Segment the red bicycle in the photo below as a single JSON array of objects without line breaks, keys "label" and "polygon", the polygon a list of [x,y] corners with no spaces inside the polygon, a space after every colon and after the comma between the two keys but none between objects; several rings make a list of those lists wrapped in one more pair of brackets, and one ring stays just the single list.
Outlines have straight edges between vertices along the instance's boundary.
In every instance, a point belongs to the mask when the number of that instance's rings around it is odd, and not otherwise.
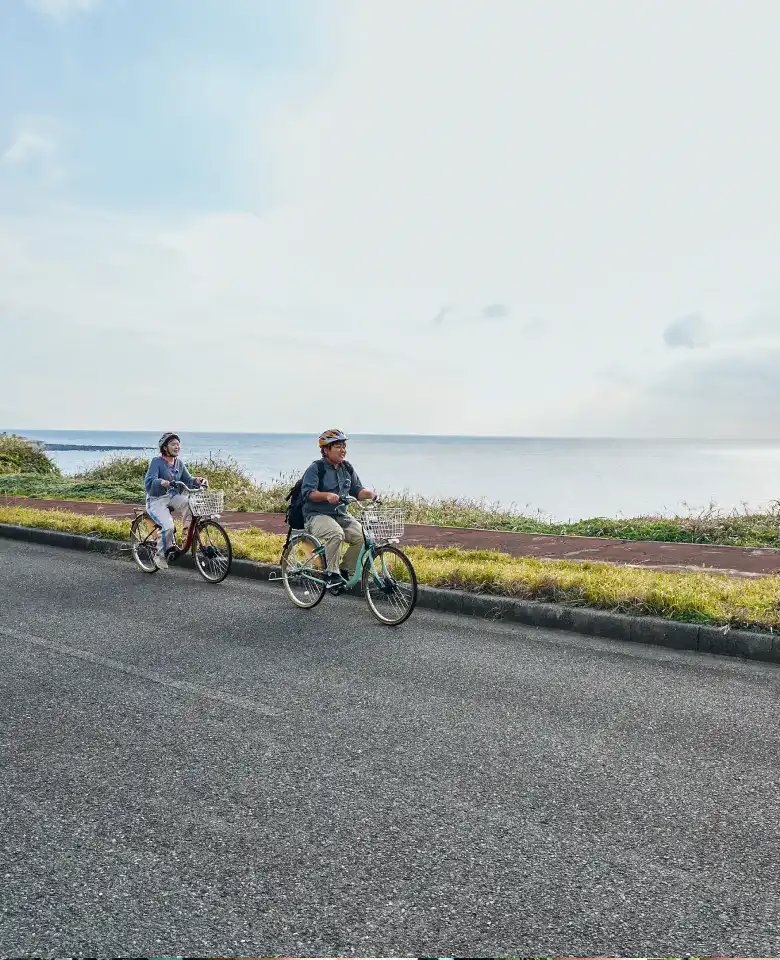
[{"label": "red bicycle", "polygon": [[[224,505],[224,491],[208,491],[205,487],[189,488],[179,480],[174,483],[179,491],[188,495],[188,509],[184,519],[186,534],[182,547],[174,546],[167,551],[166,556],[170,563],[191,550],[196,568],[203,578],[212,583],[219,583],[227,577],[232,563],[232,546],[225,528],[217,522]],[[154,561],[161,529],[145,510],[137,511],[131,527],[131,552],[140,569],[147,573],[155,573],[158,569]]]}]

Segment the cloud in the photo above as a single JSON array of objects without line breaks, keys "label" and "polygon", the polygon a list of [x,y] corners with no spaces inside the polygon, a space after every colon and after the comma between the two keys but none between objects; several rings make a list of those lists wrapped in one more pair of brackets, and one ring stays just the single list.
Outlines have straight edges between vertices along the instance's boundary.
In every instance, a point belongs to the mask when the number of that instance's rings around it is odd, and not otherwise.
[{"label": "cloud", "polygon": [[699,347],[707,347],[709,343],[705,324],[701,316],[697,314],[691,314],[674,321],[667,326],[663,333],[664,342],[671,348],[684,347],[691,349]]},{"label": "cloud", "polygon": [[504,318],[510,315],[511,310],[506,304],[494,303],[484,307],[481,312],[481,317],[485,319],[499,319]]},{"label": "cloud", "polygon": [[745,322],[739,329],[739,334],[744,337],[749,338],[773,336],[780,336],[780,308],[764,306],[750,314]]},{"label": "cloud", "polygon": [[[421,433],[449,431],[458,408],[457,432],[535,434],[670,432],[679,423],[679,410],[662,404],[655,387],[686,361],[699,361],[720,350],[693,350],[698,334],[671,329],[672,344],[659,335],[657,317],[674,317],[695,302],[711,323],[721,310],[771,294],[780,257],[780,199],[766,125],[780,77],[771,28],[758,31],[734,6],[713,17],[709,0],[661,9],[649,2],[625,8],[611,0],[591,4],[433,0],[345,0],[330,55],[336,63],[314,93],[296,77],[291,91],[261,67],[224,63],[229,83],[188,84],[197,64],[176,75],[188,93],[186,123],[214,153],[197,184],[201,202],[146,203],[111,193],[101,212],[63,191],[43,199],[31,175],[26,194],[16,189],[24,174],[58,158],[60,140],[41,125],[28,128],[56,145],[51,154],[36,140],[9,141],[0,173],[0,208],[19,212],[0,216],[0,327],[20,329],[14,355],[21,370],[34,319],[53,328],[124,329],[138,377],[156,377],[149,353],[161,330],[202,347],[186,357],[212,378],[214,401],[198,411],[212,429],[314,429],[321,416],[320,370],[335,360],[347,385],[358,371],[393,375],[394,391],[378,391],[355,411],[353,430]],[[118,82],[100,89],[83,124],[96,132],[77,157],[84,181],[109,176],[121,188],[119,165],[98,148],[118,121],[127,169],[141,168],[161,196],[166,190],[144,101],[135,89],[127,125]],[[64,426],[138,424],[128,366],[111,395],[90,415],[81,377],[66,378],[74,348],[64,341],[58,416]],[[156,122],[177,138],[181,114],[169,102],[172,86],[154,84]],[[100,36],[102,56],[126,63],[138,50],[111,30]],[[5,390],[7,423],[21,423],[29,392]],[[160,49],[169,49],[159,5],[152,3],[147,24]],[[37,7],[61,19],[90,5],[38,0]],[[646,374],[643,382],[615,379],[606,391],[600,372],[609,367]],[[711,52],[726,48],[736,69],[726,70]],[[217,186],[221,176],[237,186],[227,202]],[[343,404],[343,389],[332,390],[322,403]],[[766,21],[780,25],[780,7],[768,7]],[[723,128],[740,128],[740,137],[724,143]],[[68,171],[76,137],[67,126]],[[144,75],[158,78],[155,62],[144,62]],[[650,400],[657,415],[649,422],[642,404]],[[755,85],[754,64],[761,64],[765,82]],[[210,63],[209,78],[221,76],[220,64]],[[296,342],[272,341],[281,329]],[[695,396],[678,402],[700,411]],[[216,125],[214,103],[227,105]],[[333,343],[346,345],[339,362]]]},{"label": "cloud", "polygon": [[102,0],[26,0],[28,6],[40,13],[56,21],[63,22],[73,15],[90,11],[98,7]]},{"label": "cloud", "polygon": [[453,308],[450,306],[442,306],[437,312],[435,316],[432,318],[431,323],[436,326],[442,324],[446,318]]},{"label": "cloud", "polygon": [[56,144],[49,138],[31,130],[25,130],[18,134],[2,155],[2,162],[8,165],[15,166],[25,165],[40,159],[49,159],[56,153]]},{"label": "cloud", "polygon": [[587,413],[579,419],[578,426],[594,435],[673,437],[769,439],[780,436],[780,379],[776,376],[780,361],[780,335],[772,338],[716,343],[708,351],[695,351],[680,355],[680,360],[666,369],[648,374],[641,369],[610,368],[602,371],[599,385],[581,395],[580,402]]},{"label": "cloud", "polygon": [[647,416],[677,425],[680,435],[685,435],[763,438],[777,436],[780,419],[780,378],[776,375],[780,364],[780,338],[735,345],[731,344],[713,348],[708,353],[679,365],[653,380],[643,392]]},{"label": "cloud", "polygon": [[431,320],[431,324],[435,326],[442,325],[449,317],[455,323],[465,324],[478,322],[486,320],[496,320],[508,317],[511,313],[511,309],[506,304],[495,303],[479,308],[467,308],[451,305],[442,306]]},{"label": "cloud", "polygon": [[65,173],[60,150],[60,126],[49,117],[26,117],[17,120],[15,133],[6,147],[0,146],[0,189],[2,185],[2,175],[12,178],[17,185],[23,180],[49,186],[59,183],[64,179]]},{"label": "cloud", "polygon": [[521,330],[525,333],[531,335],[542,334],[547,328],[545,322],[538,318],[536,318],[523,324]]}]

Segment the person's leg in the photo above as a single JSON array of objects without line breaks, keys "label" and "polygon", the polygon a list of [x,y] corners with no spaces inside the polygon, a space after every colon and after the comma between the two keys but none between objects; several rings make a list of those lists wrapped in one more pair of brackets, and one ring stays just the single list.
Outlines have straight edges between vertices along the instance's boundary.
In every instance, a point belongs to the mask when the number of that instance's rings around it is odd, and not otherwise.
[{"label": "person's leg", "polygon": [[349,544],[348,548],[343,558],[342,564],[347,571],[350,579],[354,574],[356,565],[364,539],[362,525],[355,519],[351,517],[338,518],[339,525],[343,531],[345,541]]},{"label": "person's leg", "polygon": [[[169,499],[169,507],[172,514],[181,521],[183,530],[182,535],[182,543],[186,543],[189,525],[191,518],[188,497],[182,494],[176,494]],[[171,544],[175,543],[175,533],[174,538]]]},{"label": "person's leg", "polygon": [[157,525],[162,529],[157,542],[157,556],[164,559],[166,552],[173,542],[175,533],[174,521],[170,513],[167,497],[149,498],[147,502],[147,511]]},{"label": "person's leg", "polygon": [[315,514],[307,519],[305,526],[306,530],[322,542],[325,548],[328,572],[338,572],[340,555],[345,538],[344,530],[333,517],[321,514]]}]

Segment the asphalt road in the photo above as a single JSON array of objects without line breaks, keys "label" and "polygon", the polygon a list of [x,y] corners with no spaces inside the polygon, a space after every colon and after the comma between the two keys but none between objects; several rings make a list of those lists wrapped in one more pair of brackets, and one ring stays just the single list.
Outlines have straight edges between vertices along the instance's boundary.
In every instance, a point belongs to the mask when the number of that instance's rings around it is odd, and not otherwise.
[{"label": "asphalt road", "polygon": [[478,955],[780,955],[780,753],[778,746],[780,671],[777,667],[419,611],[396,632],[377,624],[357,598],[328,598],[313,612],[297,611],[278,585],[232,578],[214,588],[186,569],[147,577],[126,561],[0,539],[0,954],[49,956]]}]

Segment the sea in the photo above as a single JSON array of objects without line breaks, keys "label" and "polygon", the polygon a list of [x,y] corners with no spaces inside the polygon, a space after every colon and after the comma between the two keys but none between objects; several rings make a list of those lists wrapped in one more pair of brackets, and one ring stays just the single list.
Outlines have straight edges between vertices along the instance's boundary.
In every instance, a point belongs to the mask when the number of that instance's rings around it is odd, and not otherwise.
[{"label": "sea", "polygon": [[[381,491],[404,491],[430,498],[460,498],[476,500],[559,521],[596,517],[687,514],[715,504],[720,510],[762,509],[780,497],[780,441],[737,440],[544,438],[369,435],[352,435],[347,454],[365,486]],[[297,475],[319,454],[315,438],[307,434],[182,433],[182,455],[185,461],[216,453],[236,459],[258,483]],[[74,473],[114,455],[153,455],[157,434],[138,431],[38,430],[9,427],[5,431],[56,445],[138,448],[119,451],[56,450],[49,453],[64,473]]]}]

